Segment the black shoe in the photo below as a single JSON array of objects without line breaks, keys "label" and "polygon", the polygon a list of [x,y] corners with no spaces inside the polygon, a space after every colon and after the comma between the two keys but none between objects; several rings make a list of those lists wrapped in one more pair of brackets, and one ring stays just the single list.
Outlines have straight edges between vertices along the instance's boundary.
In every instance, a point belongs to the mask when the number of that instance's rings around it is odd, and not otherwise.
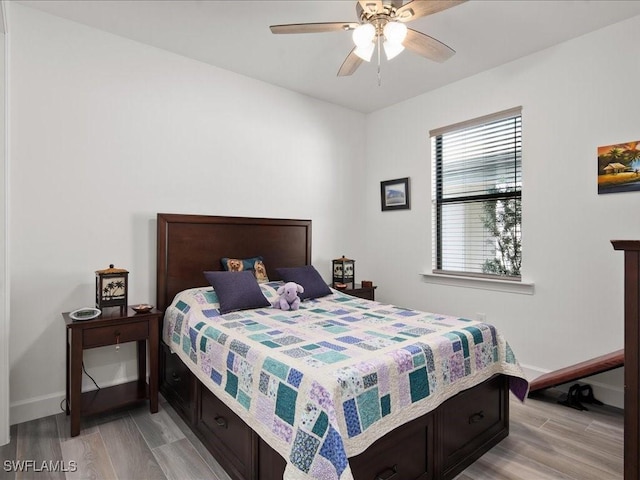
[{"label": "black shoe", "polygon": [[584,407],[580,401],[580,384],[575,384],[570,387],[568,394],[564,400],[558,400],[558,403],[581,411],[589,410],[585,407]]},{"label": "black shoe", "polygon": [[592,387],[589,385],[584,385],[579,388],[578,392],[579,400],[582,402],[598,405],[602,405],[604,403],[594,398]]}]

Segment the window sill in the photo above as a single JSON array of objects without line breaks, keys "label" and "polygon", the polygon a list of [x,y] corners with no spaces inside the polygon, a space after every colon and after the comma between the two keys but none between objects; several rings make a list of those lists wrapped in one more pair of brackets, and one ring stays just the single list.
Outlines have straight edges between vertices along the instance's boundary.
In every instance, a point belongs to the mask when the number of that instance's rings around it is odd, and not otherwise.
[{"label": "window sill", "polygon": [[535,285],[534,283],[482,278],[453,275],[447,275],[431,273],[422,273],[423,279],[427,283],[468,288],[472,288],[511,293],[533,295],[535,290]]}]

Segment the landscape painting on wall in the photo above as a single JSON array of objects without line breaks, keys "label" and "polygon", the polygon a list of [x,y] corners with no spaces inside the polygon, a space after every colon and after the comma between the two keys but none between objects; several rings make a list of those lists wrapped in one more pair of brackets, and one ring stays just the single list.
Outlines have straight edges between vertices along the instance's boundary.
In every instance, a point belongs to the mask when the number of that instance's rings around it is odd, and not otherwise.
[{"label": "landscape painting on wall", "polygon": [[409,177],[399,179],[383,181],[381,183],[381,205],[382,211],[405,209],[410,209]]},{"label": "landscape painting on wall", "polygon": [[640,141],[627,142],[629,143],[611,145],[598,147],[598,194],[623,192],[632,191],[640,191]]}]

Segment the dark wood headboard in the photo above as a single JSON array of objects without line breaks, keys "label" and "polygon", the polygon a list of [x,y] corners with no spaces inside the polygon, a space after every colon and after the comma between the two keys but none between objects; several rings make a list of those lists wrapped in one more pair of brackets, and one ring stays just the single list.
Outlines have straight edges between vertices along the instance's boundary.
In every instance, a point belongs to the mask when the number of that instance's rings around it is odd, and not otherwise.
[{"label": "dark wood headboard", "polygon": [[274,270],[280,267],[303,266],[311,263],[311,220],[272,219],[260,218],[212,216],[158,213],[157,218],[157,308],[165,310],[177,293],[185,289],[207,285],[202,271],[222,270],[221,257],[239,258],[263,257],[270,280],[279,280]]}]

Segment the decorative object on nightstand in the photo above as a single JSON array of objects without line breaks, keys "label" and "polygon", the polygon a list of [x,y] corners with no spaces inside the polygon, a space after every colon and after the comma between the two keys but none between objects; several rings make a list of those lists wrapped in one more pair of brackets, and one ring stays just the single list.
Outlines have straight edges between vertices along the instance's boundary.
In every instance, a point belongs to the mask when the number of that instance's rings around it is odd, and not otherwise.
[{"label": "decorative object on nightstand", "polygon": [[332,260],[332,285],[340,290],[340,284],[346,284],[347,287],[341,287],[343,289],[349,287],[347,286],[353,287],[355,284],[355,260],[349,259],[344,256],[340,258]]},{"label": "decorative object on nightstand", "polygon": [[74,321],[78,321],[89,320],[93,319],[101,315],[101,310],[96,308],[88,307],[84,307],[86,308],[81,308],[73,311],[69,313],[69,317]]},{"label": "decorative object on nightstand", "polygon": [[153,308],[153,306],[148,304],[137,304],[139,305],[134,305],[130,307],[137,313],[146,313],[150,312]]},{"label": "decorative object on nightstand", "polygon": [[115,268],[111,263],[107,269],[96,271],[96,308],[101,309],[108,307],[119,306],[122,312],[126,311],[128,298],[128,271],[120,268]]}]

